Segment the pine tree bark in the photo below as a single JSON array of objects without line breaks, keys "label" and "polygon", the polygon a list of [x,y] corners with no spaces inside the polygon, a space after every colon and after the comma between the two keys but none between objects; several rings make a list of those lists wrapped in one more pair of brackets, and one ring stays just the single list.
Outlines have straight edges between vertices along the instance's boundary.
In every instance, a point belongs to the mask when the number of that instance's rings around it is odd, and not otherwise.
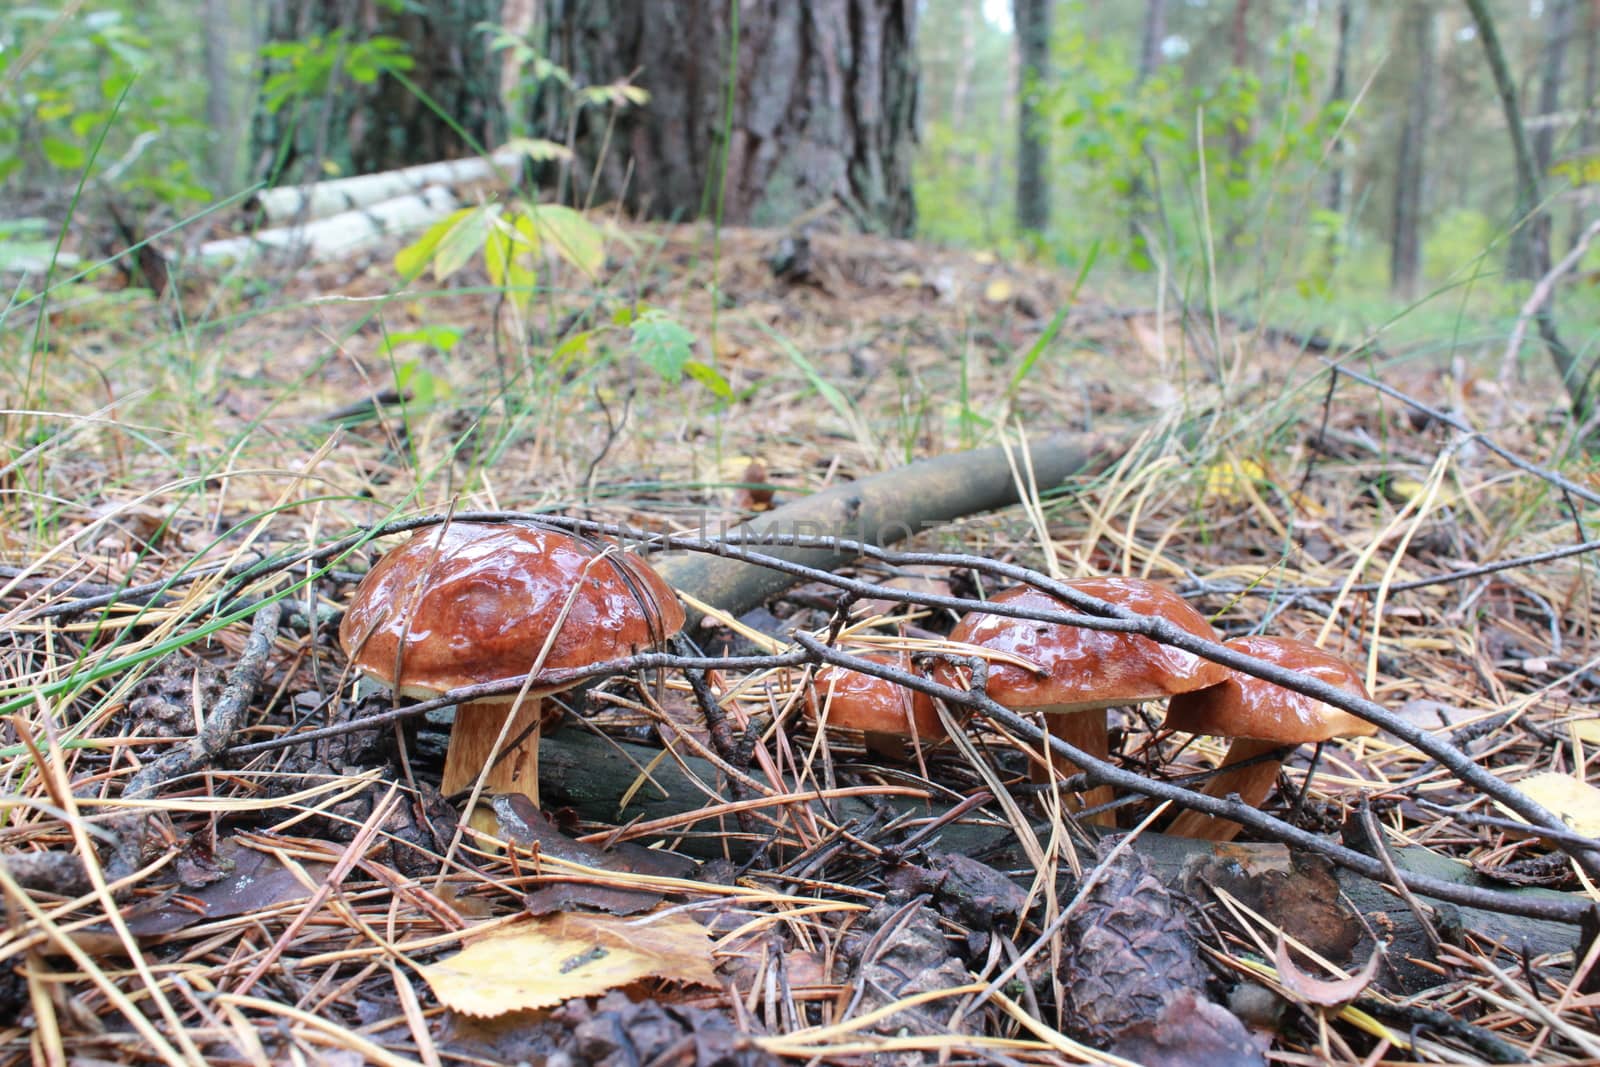
[{"label": "pine tree bark", "polygon": [[1398,143],[1393,204],[1390,273],[1390,290],[1401,299],[1415,299],[1421,280],[1421,245],[1420,240],[1427,130],[1431,118],[1434,74],[1434,11],[1431,4],[1418,1],[1405,7],[1401,23],[1401,54],[1409,56],[1413,78]]},{"label": "pine tree bark", "polygon": [[[347,45],[386,35],[403,41],[414,64],[405,81],[385,73],[370,84],[357,83],[341,65],[318,94],[285,106],[276,113],[257,112],[252,123],[250,156],[255,174],[275,182],[290,182],[384,171],[412,164],[464,156],[495,145],[504,137],[505,123],[498,90],[499,65],[480,26],[499,22],[500,0],[445,0],[424,5],[405,5],[402,11],[377,0],[270,0],[265,9],[267,43],[306,43],[338,33]],[[287,67],[286,59],[266,63],[265,77]]]},{"label": "pine tree bark", "polygon": [[571,0],[553,5],[551,52],[583,84],[603,84],[626,77],[652,94],[648,106],[624,116],[607,137],[608,118],[590,109],[582,125],[578,195],[585,199],[622,200],[638,213],[668,218],[713,214],[735,224],[781,225],[836,197],[865,229],[908,235],[915,223],[911,178],[917,93],[914,0],[740,0],[686,0],[674,3],[640,3],[635,0]]},{"label": "pine tree bark", "polygon": [[1018,142],[1016,216],[1018,230],[1024,233],[1042,234],[1048,229],[1050,220],[1049,177],[1049,137],[1040,106],[1050,80],[1049,46],[1051,34],[1051,0],[1014,0],[1014,20],[1020,63],[1018,90]]}]

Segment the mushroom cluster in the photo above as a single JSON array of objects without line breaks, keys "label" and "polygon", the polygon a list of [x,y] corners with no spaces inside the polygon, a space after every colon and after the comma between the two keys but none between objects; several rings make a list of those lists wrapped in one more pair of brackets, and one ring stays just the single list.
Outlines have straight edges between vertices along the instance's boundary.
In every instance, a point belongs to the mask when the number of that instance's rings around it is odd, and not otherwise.
[{"label": "mushroom cluster", "polygon": [[[818,671],[805,697],[805,717],[823,727],[861,732],[867,753],[891,759],[900,759],[911,749],[943,740],[947,735],[931,697],[881,677],[829,664]],[[910,669],[910,657],[904,653],[879,653],[862,653],[859,658],[904,670]]]},{"label": "mushroom cluster", "polygon": [[[1056,737],[1102,761],[1110,749],[1105,709],[1167,699],[1166,727],[1177,731],[1230,738],[1232,747],[1202,793],[1218,798],[1236,794],[1246,805],[1259,806],[1275,783],[1283,747],[1376,733],[1372,724],[1305,695],[1135,634],[1026,620],[977,611],[963,617],[950,634],[952,642],[970,646],[978,655],[1005,654],[989,664],[986,693],[1003,707],[1042,714],[1046,750],[1032,766],[1031,780],[1047,784],[1052,773],[1067,776],[1081,769],[1049,750],[1049,737]],[[1146,617],[1158,617],[1206,641],[1221,640],[1209,622],[1176,594],[1155,582],[1131,578],[1106,577],[1071,580],[1063,585]],[[1368,695],[1358,673],[1342,660],[1304,642],[1282,637],[1243,637],[1224,642],[1225,646],[1327,683],[1364,699]],[[1167,833],[1220,841],[1231,840],[1242,828],[1233,821],[1186,810],[1172,820]],[[1040,611],[1072,611],[1067,604],[1032,587],[1017,587],[992,597],[991,602]],[[1114,799],[1110,786],[1096,786],[1067,801],[1071,812],[1102,807]],[[944,684],[965,688],[970,682],[969,669],[941,664],[933,676]],[[1113,812],[1100,811],[1086,817],[1097,825],[1115,825]]]},{"label": "mushroom cluster", "polygon": [[[572,670],[661,646],[684,624],[684,613],[672,589],[640,558],[612,545],[532,524],[455,522],[425,529],[383,557],[360,582],[339,630],[352,666],[404,696],[427,698],[461,688],[499,682],[503,692],[458,704],[440,787],[448,795],[482,782],[486,793],[520,792],[538,802],[538,738],[550,718],[545,699],[575,684]],[[1283,747],[1375,732],[1370,724],[1309,697],[1132,632],[1035,621],[979,610],[964,615],[950,634],[950,642],[987,661],[985,692],[1001,706],[1039,714],[1045,733],[1044,749],[1031,764],[1031,779],[1043,785],[1081,770],[1049,749],[1052,736],[1101,761],[1109,755],[1107,708],[1168,700],[1167,726],[1172,730],[1231,738],[1231,747],[1204,794],[1259,805],[1274,785]],[[944,739],[946,730],[931,698],[883,678],[831,665],[818,671],[803,699],[806,715],[820,727],[860,732],[869,753],[891,759]],[[1154,581],[1098,576],[1064,582],[1069,588],[1213,642],[1220,639],[1207,620],[1179,596]],[[1314,646],[1281,637],[1247,637],[1227,641],[1227,646],[1366,698],[1366,691],[1355,669]],[[1228,820],[1186,810],[1171,820],[1169,833],[1230,840],[1241,827]],[[1068,604],[1031,586],[999,592],[989,603],[1038,612],[1071,612]],[[960,689],[972,685],[972,668],[944,660],[932,670],[932,680]],[[1103,784],[1066,798],[1069,812],[1105,807],[1115,798]],[[865,654],[863,659],[904,671],[912,665],[906,652]],[[1087,819],[1115,826],[1113,811],[1090,811]]]},{"label": "mushroom cluster", "polygon": [[[1109,752],[1106,709],[1164,699],[1223,682],[1226,669],[1203,658],[1136,634],[1041,622],[975,611],[962,618],[949,636],[952,642],[971,646],[980,653],[1007,653],[1007,660],[990,663],[985,692],[998,703],[1011,709],[1042,714],[1046,748],[1030,773],[1034,782],[1049,783],[1052,771],[1066,777],[1081,769],[1049,751],[1048,740],[1052,735],[1096,758],[1105,759]],[[1215,641],[1217,634],[1203,616],[1174,593],[1157,583],[1137,578],[1099,577],[1065,581],[1067,587],[1148,616],[1160,617],[1197,636]],[[989,602],[1038,611],[1072,612],[1068,604],[1026,585],[1001,592]],[[1110,787],[1098,786],[1069,801],[1069,810],[1106,805],[1114,798]],[[940,665],[934,677],[948,686],[966,687],[970,670]],[[1113,812],[1100,812],[1090,818],[1095,823],[1114,825]],[[1036,671],[1016,665],[1014,657],[1035,665]]]},{"label": "mushroom cluster", "polygon": [[[558,673],[619,658],[664,644],[684,623],[684,612],[671,588],[640,558],[611,545],[536,526],[509,523],[479,524],[455,522],[423,530],[384,556],[359,583],[340,627],[340,641],[355,668],[403,696],[426,698],[466,686],[521,681],[523,689],[458,704],[440,788],[447,795],[471,787],[482,774],[485,793],[523,793],[538,803],[538,736],[548,718],[545,699],[577,684]],[[492,765],[489,757],[504,728],[506,739]]]}]

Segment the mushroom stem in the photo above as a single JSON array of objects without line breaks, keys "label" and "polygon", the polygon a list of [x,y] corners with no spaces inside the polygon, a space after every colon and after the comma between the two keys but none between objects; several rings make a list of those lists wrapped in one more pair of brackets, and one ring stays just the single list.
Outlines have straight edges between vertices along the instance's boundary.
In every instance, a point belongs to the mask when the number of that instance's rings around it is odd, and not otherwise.
[{"label": "mushroom stem", "polygon": [[[1220,798],[1236,793],[1242,802],[1252,807],[1259,807],[1274,787],[1281,764],[1279,759],[1261,759],[1246,766],[1235,766],[1285,747],[1283,743],[1240,738],[1233,740],[1217,773],[1201,791],[1203,795]],[[1240,823],[1191,809],[1180,812],[1165,831],[1169,835],[1221,842],[1231,841],[1242,829]]]},{"label": "mushroom stem", "polygon": [[[1046,707],[1042,719],[1045,734],[1044,761],[1031,764],[1030,779],[1036,784],[1049,784],[1052,771],[1063,778],[1079,773],[1082,769],[1064,757],[1058,756],[1049,749],[1048,738],[1054,736],[1092,756],[1105,760],[1109,755],[1105,708],[1098,708],[1069,712],[1052,712]],[[1110,803],[1115,795],[1111,787],[1102,785],[1065,798],[1068,812]],[[1115,827],[1115,811],[1104,811],[1091,816],[1087,821],[1095,825]]]},{"label": "mushroom stem", "polygon": [[[542,722],[544,700],[529,695],[513,710],[513,703],[500,700],[481,700],[458,705],[448,744],[440,791],[447,796],[473,787],[481,774],[484,780],[483,794],[522,793],[539,804],[538,759],[538,730],[519,742],[518,738],[530,728],[535,728]],[[492,748],[508,715],[511,719],[499,758],[491,765],[489,761]]]}]

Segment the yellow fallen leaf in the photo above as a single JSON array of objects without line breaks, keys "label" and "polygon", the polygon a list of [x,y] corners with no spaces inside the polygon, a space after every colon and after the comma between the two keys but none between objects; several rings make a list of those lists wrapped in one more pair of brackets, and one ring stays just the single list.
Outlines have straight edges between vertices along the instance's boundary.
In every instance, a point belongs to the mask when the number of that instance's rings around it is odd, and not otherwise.
[{"label": "yellow fallen leaf", "polygon": [[1600,789],[1567,774],[1556,772],[1540,772],[1516,782],[1516,787],[1532,799],[1560,817],[1575,832],[1588,836],[1600,836]]},{"label": "yellow fallen leaf", "polygon": [[1409,502],[1422,496],[1426,489],[1425,484],[1417,479],[1404,477],[1398,477],[1390,481],[1388,485],[1389,492],[1392,498],[1401,502]]},{"label": "yellow fallen leaf", "polygon": [[482,1017],[552,1006],[575,997],[597,995],[648,977],[717,987],[707,930],[688,916],[677,914],[639,919],[597,914],[563,913],[502,928],[471,944],[453,956],[420,969],[439,1001],[455,1011]]},{"label": "yellow fallen leaf", "polygon": [[1205,469],[1205,493],[1207,497],[1230,503],[1238,502],[1246,497],[1242,487],[1248,483],[1267,479],[1267,472],[1261,464],[1251,459],[1239,459],[1229,456],[1209,464]]},{"label": "yellow fallen leaf", "polygon": [[1584,719],[1570,722],[1569,726],[1574,737],[1586,744],[1593,745],[1600,745],[1600,719]]},{"label": "yellow fallen leaf", "polygon": [[984,292],[984,300],[993,304],[1002,304],[1011,300],[1014,294],[1014,287],[1008,279],[1002,278],[994,278],[986,286]]}]

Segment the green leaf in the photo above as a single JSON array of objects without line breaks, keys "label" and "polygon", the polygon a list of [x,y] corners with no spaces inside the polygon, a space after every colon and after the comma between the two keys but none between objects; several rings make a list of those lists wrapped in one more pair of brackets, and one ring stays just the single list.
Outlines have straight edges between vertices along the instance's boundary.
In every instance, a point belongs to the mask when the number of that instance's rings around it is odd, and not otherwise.
[{"label": "green leaf", "polygon": [[476,254],[485,248],[491,225],[491,206],[463,209],[450,217],[457,222],[442,235],[432,260],[432,272],[436,280],[442,281],[461,269]]},{"label": "green leaf", "polygon": [[47,137],[41,139],[40,146],[47,160],[55,167],[65,170],[75,170],[83,167],[87,159],[84,149],[80,146],[56,137]]},{"label": "green leaf", "polygon": [[408,281],[417,277],[431,265],[436,278],[442,280],[465,264],[475,250],[483,247],[489,224],[485,207],[469,207],[457,211],[430,227],[416,242],[401,249],[395,256],[395,269]]},{"label": "green leaf", "polygon": [[731,403],[735,398],[734,392],[726,378],[712,366],[697,360],[690,359],[686,361],[683,368],[690,378],[700,383],[721,400]]},{"label": "green leaf", "polygon": [[512,137],[507,140],[503,147],[518,152],[536,162],[555,161],[565,161],[573,158],[573,152],[567,146],[546,139],[529,137]]},{"label": "green leaf", "polygon": [[640,360],[653,369],[664,381],[675,384],[680,381],[692,355],[693,334],[661,309],[649,309],[638,316],[632,323],[632,351]]},{"label": "green leaf", "polygon": [[453,217],[444,219],[428,228],[418,240],[400,249],[394,257],[394,268],[408,282],[420,275],[426,268],[436,248],[451,225]]},{"label": "green leaf", "polygon": [[542,205],[529,210],[540,237],[552,244],[560,256],[592,279],[597,277],[605,259],[602,233],[579,212],[561,205]]},{"label": "green leaf", "polygon": [[401,344],[415,342],[429,345],[441,353],[447,353],[452,350],[464,334],[463,328],[443,325],[425,325],[415,329],[390,333],[385,336],[382,349],[386,353]]},{"label": "green leaf", "polygon": [[563,367],[578,356],[583,355],[589,352],[593,335],[593,331],[582,331],[564,340],[553,352],[551,358],[558,368]]},{"label": "green leaf", "polygon": [[524,308],[531,299],[537,280],[537,254],[540,242],[532,221],[522,214],[511,216],[500,216],[494,220],[494,228],[486,239],[484,247],[486,270],[493,285],[507,290]]}]

